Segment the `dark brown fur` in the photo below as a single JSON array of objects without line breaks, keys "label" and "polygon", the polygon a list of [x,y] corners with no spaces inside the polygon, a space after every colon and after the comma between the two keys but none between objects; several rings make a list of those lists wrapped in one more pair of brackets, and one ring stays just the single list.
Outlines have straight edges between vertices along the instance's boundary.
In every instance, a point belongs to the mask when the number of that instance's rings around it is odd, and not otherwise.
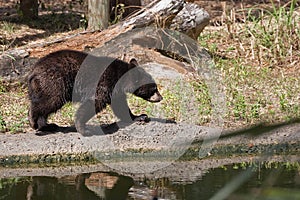
[{"label": "dark brown fur", "polygon": [[[82,102],[75,116],[75,123],[76,127],[79,132],[84,132],[85,128],[85,124],[94,114],[99,112],[104,109],[107,105],[113,104],[112,109],[115,115],[123,121],[138,120],[144,120],[148,117],[146,115],[134,116],[127,105],[126,96],[126,92],[132,93],[146,100],[153,102],[159,102],[162,98],[158,91],[155,83],[149,74],[139,67],[134,59],[129,63],[124,62],[120,60],[106,57],[95,57],[82,52],[69,50],[62,50],[50,54],[40,59],[34,66],[28,79],[29,101],[30,99],[29,118],[30,126],[35,129],[42,130],[51,130],[57,127],[55,124],[47,124],[47,119],[50,114],[55,112],[63,106],[67,102],[73,101]],[[135,71],[132,75],[127,76],[121,84],[117,84],[121,77],[132,69]],[[137,83],[141,86],[142,82],[147,83],[138,88],[135,88]],[[89,94],[93,87],[95,88],[95,94]],[[92,76],[96,76],[98,83],[93,80]],[[76,77],[80,70],[80,76]],[[114,97],[114,102],[111,101]]]}]

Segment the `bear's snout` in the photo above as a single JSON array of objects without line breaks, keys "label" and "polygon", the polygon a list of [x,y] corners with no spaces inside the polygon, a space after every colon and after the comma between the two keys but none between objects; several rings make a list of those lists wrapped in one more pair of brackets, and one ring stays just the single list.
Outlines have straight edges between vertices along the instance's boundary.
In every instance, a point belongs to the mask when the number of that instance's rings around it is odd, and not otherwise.
[{"label": "bear's snout", "polygon": [[163,98],[159,92],[158,91],[154,93],[155,94],[151,96],[148,100],[148,101],[153,102],[161,102],[159,101],[163,100]]}]

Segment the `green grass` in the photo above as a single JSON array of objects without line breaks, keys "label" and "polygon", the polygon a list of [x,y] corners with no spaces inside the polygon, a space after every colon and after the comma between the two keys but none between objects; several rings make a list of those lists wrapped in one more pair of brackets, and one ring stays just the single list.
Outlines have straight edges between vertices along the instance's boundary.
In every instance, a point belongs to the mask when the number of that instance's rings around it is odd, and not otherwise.
[{"label": "green grass", "polygon": [[0,28],[2,31],[7,33],[8,34],[12,34],[15,30],[15,26],[17,26],[13,23],[8,22],[4,21],[2,22],[1,23]]},{"label": "green grass", "polygon": [[13,133],[23,132],[26,128],[28,128],[27,116],[28,108],[26,100],[26,92],[21,84],[17,83],[13,85],[11,85],[2,81],[0,81],[0,89],[1,87],[3,92],[0,92],[0,131],[4,132],[2,131]]},{"label": "green grass", "polygon": [[115,18],[111,20],[110,23],[112,25],[117,23],[122,19],[123,15],[125,12],[125,5],[121,3],[119,5],[118,3],[115,7],[111,8],[113,9],[114,17]]},{"label": "green grass", "polygon": [[[205,30],[203,34],[199,37],[199,43],[203,46],[208,49],[213,56],[216,68],[222,72],[223,80],[226,92],[227,113],[225,119],[227,126],[234,126],[249,125],[263,122],[270,123],[294,120],[300,118],[299,105],[299,99],[300,89],[299,84],[300,50],[300,16],[295,10],[295,1],[292,1],[289,7],[275,7],[275,5],[269,10],[263,10],[262,18],[256,19],[246,20],[245,23],[238,23],[234,21],[234,17],[228,16],[225,22],[229,25],[210,30]],[[230,25],[230,29],[226,28]]]},{"label": "green grass", "polygon": [[267,62],[269,67],[284,67],[293,64],[293,57],[299,55],[299,51],[300,43],[299,39],[300,35],[299,14],[295,14],[295,8],[296,0],[292,0],[290,3],[290,7],[283,6],[281,7],[277,7],[273,4],[271,11],[265,10],[266,16],[261,19],[254,20],[254,23],[247,23],[247,31],[244,32],[249,35],[249,39],[251,40],[253,48],[259,51],[253,54],[258,60]]},{"label": "green grass", "polygon": [[6,92],[6,88],[2,80],[1,79],[0,77],[0,94],[2,94]]},{"label": "green grass", "polygon": [[5,132],[6,130],[6,122],[5,122],[3,117],[1,113],[0,115],[0,132]]},{"label": "green grass", "polygon": [[210,121],[211,110],[210,105],[210,95],[208,92],[207,86],[205,84],[195,81],[191,81],[187,82],[184,80],[171,80],[165,83],[164,81],[158,84],[164,86],[159,89],[164,99],[158,103],[151,103],[133,95],[129,95],[129,107],[133,109],[134,114],[139,114],[144,113],[151,117],[165,119],[173,119],[179,122],[179,121],[189,123],[200,124],[204,124]]},{"label": "green grass", "polygon": [[74,123],[74,116],[75,112],[72,103],[68,103],[64,105],[58,112],[54,113],[49,116],[49,121],[50,123],[54,123],[58,124],[62,126],[67,125],[73,125]]},{"label": "green grass", "polygon": [[15,23],[4,21],[0,21],[0,43],[1,51],[3,51],[9,48],[15,40],[16,39],[15,34],[16,32],[20,31],[21,27],[20,29],[21,26]]},{"label": "green grass", "polygon": [[244,66],[234,60],[230,59],[231,60],[219,61],[218,66],[224,74],[224,84],[226,88],[226,98],[228,110],[226,121],[234,126],[240,123],[245,125],[248,124],[253,124],[261,122],[270,122],[268,123],[285,121],[300,118],[299,105],[300,86],[296,83],[300,81],[296,74],[292,74],[281,77],[277,70],[265,71],[267,70],[259,69],[254,66]]}]

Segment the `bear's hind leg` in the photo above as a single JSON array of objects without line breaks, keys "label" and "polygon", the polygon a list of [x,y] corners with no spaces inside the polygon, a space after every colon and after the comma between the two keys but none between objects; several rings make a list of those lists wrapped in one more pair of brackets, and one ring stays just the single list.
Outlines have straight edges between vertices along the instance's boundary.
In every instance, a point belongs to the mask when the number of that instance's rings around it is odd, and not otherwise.
[{"label": "bear's hind leg", "polygon": [[32,105],[31,104],[29,110],[28,114],[28,118],[30,127],[34,129],[38,129],[38,117],[32,109]]},{"label": "bear's hind leg", "polygon": [[47,117],[41,116],[40,116],[38,120],[38,126],[39,126],[38,130],[41,131],[50,131],[48,132],[58,131],[59,127],[59,126],[54,123],[48,124],[46,118],[47,120]]},{"label": "bear's hind leg", "polygon": [[57,130],[59,127],[55,124],[48,124],[47,121],[48,115],[53,112],[55,112],[50,109],[46,111],[45,110],[41,110],[38,105],[36,105],[33,103],[31,103],[29,110],[28,117],[30,126],[34,129],[41,131],[57,131]]}]

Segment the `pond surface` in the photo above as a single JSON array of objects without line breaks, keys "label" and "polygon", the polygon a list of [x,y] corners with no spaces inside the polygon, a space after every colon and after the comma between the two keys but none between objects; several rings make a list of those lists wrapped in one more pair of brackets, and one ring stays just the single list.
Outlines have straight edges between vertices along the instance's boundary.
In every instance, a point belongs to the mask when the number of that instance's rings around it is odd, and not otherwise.
[{"label": "pond surface", "polygon": [[241,163],[224,166],[206,171],[201,177],[185,177],[181,180],[169,178],[150,179],[146,177],[137,179],[111,172],[96,172],[83,174],[79,174],[75,176],[53,177],[28,177],[0,178],[0,199],[15,200],[29,199],[56,200],[69,200],[76,199],[80,200],[99,199],[109,199],[113,200],[124,199],[136,200],[167,199],[182,199],[187,200],[204,199],[202,200],[211,199],[215,200],[220,199],[240,200],[247,199],[294,200],[300,200],[300,166],[299,162],[293,163],[265,163]]}]

